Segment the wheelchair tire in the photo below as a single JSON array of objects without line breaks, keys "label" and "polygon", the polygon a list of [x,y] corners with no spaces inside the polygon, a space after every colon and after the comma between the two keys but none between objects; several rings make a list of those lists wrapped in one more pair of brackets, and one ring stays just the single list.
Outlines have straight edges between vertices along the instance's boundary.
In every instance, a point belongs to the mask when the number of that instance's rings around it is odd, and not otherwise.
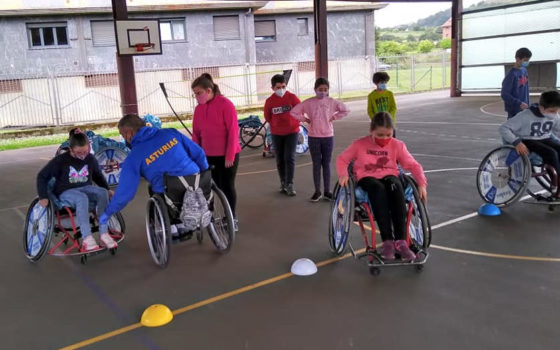
[{"label": "wheelchair tire", "polygon": [[329,220],[329,244],[331,252],[337,256],[343,254],[346,248],[348,241],[349,232],[354,219],[355,197],[355,193],[354,192],[355,186],[351,178],[345,187],[341,187],[337,182],[333,191],[333,197],[334,199],[331,206],[331,214]]},{"label": "wheelchair tire", "polygon": [[118,243],[124,239],[126,228],[123,216],[120,212],[117,212],[109,219],[108,224],[109,229],[114,231],[115,233],[119,233],[123,236],[116,242]]},{"label": "wheelchair tire", "polygon": [[100,169],[102,173],[110,187],[116,187],[118,184],[120,179],[121,165],[128,155],[126,151],[120,148],[116,147],[102,147],[95,152],[95,157],[99,164]]},{"label": "wheelchair tire", "polygon": [[49,205],[44,208],[39,205],[39,198],[35,198],[30,205],[27,212],[23,236],[23,246],[26,257],[32,262],[36,262],[42,258],[50,246],[54,230],[54,209],[52,204],[49,200]]},{"label": "wheelchair tire", "polygon": [[480,165],[477,174],[477,187],[479,194],[484,201],[495,205],[499,207],[505,207],[517,201],[527,189],[531,175],[531,166],[528,157],[518,155],[514,147],[509,145],[499,147],[491,151],[485,156]]},{"label": "wheelchair tire", "polygon": [[407,227],[407,234],[410,235],[413,250],[417,252],[422,249],[426,249],[430,246],[432,234],[427,209],[423,200],[420,199],[417,183],[412,177],[405,175],[405,179],[410,185],[412,189],[412,198],[409,199],[407,205],[413,205],[412,217]]},{"label": "wheelchair tire", "polygon": [[170,229],[170,222],[166,204],[160,195],[154,194],[148,201],[146,209],[146,228],[148,244],[152,257],[155,263],[162,268],[167,267],[170,257],[171,236]]},{"label": "wheelchair tire", "polygon": [[234,220],[231,208],[225,195],[213,182],[212,185],[212,205],[211,203],[212,218],[211,222],[206,229],[212,242],[220,253],[225,253],[230,250],[235,238]]},{"label": "wheelchair tire", "polygon": [[245,124],[240,127],[239,132],[239,136],[241,143],[242,148],[247,147],[254,149],[257,149],[264,146],[265,138],[264,130],[261,126],[257,127],[253,125]]}]

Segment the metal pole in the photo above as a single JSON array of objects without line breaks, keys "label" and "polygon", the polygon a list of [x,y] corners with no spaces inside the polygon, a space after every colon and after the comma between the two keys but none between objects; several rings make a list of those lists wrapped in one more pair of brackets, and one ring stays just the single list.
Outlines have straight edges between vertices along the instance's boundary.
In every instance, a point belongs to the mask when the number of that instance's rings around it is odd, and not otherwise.
[{"label": "metal pole", "polygon": [[442,89],[444,89],[446,84],[446,54],[445,50],[442,54]]},{"label": "metal pole", "polygon": [[451,74],[450,93],[450,97],[461,97],[461,92],[459,86],[460,86],[459,69],[460,56],[458,52],[460,43],[460,33],[459,35],[460,28],[459,26],[460,14],[462,10],[462,0],[452,0],[452,6],[451,17],[452,23],[451,40]]},{"label": "metal pole", "polygon": [[[118,76],[121,100],[121,107],[123,115],[130,114],[138,114],[138,106],[135,81],[135,74],[134,69],[133,56],[118,56],[118,52],[116,55],[117,67],[117,72]],[[126,3],[126,0],[112,0],[113,16],[114,20],[121,20],[128,19],[128,15]]]},{"label": "metal pole", "polygon": [[415,71],[414,62],[414,55],[411,55],[411,69],[410,82],[411,92],[414,92],[415,90],[415,78],[414,69]]},{"label": "metal pole", "polygon": [[328,59],[327,38],[328,34],[327,29],[327,0],[313,0],[314,4],[315,50],[316,78],[323,77],[328,79]]}]

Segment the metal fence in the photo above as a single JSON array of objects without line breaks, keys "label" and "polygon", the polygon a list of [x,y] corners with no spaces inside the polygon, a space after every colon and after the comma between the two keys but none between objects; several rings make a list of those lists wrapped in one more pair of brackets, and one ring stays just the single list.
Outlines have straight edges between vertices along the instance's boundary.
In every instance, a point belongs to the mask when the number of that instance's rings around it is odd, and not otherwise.
[{"label": "metal fence", "polygon": [[[67,71],[63,66],[48,71],[5,73],[0,72],[0,128],[26,126],[59,125],[89,122],[117,120],[121,115],[118,79],[116,71],[94,72],[83,72]],[[137,95],[140,114],[168,115],[170,111],[160,91],[159,82],[165,82],[172,103],[177,111],[184,114],[192,113],[196,104],[191,92],[190,85],[193,79],[205,72],[211,73],[222,92],[239,108],[263,106],[264,100],[271,94],[270,77],[285,70],[293,70],[287,87],[302,99],[314,94],[315,62],[278,62],[212,67],[184,67],[162,68],[144,67],[140,61],[135,63]],[[329,61],[330,95],[339,98],[366,96],[374,87],[371,78],[375,71],[387,71],[391,78],[387,87],[395,92],[413,92],[444,88],[449,86],[449,52],[440,52],[426,55],[383,57],[364,56]]]}]

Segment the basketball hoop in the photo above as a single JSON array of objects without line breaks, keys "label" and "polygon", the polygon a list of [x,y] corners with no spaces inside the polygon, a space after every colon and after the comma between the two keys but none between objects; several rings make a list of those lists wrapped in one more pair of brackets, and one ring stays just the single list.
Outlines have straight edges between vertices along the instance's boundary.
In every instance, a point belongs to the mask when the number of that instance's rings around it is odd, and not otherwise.
[{"label": "basketball hoop", "polygon": [[137,52],[141,52],[152,49],[156,46],[155,45],[154,43],[137,43],[136,45],[135,43],[136,50]]}]

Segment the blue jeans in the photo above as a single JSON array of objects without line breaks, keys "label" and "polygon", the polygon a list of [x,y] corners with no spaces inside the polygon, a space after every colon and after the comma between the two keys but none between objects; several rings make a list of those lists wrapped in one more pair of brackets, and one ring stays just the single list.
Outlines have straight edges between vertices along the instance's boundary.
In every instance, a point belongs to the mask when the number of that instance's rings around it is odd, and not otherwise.
[{"label": "blue jeans", "polygon": [[[82,237],[83,239],[91,234],[91,230],[89,218],[89,202],[90,200],[95,202],[97,206],[97,212],[98,216],[105,212],[109,199],[107,190],[103,188],[91,185],[81,187],[67,190],[59,196],[60,200],[71,204],[71,206],[75,208],[75,216],[79,226]],[[108,225],[104,224],[99,226],[99,232],[104,233],[108,232]]]}]

